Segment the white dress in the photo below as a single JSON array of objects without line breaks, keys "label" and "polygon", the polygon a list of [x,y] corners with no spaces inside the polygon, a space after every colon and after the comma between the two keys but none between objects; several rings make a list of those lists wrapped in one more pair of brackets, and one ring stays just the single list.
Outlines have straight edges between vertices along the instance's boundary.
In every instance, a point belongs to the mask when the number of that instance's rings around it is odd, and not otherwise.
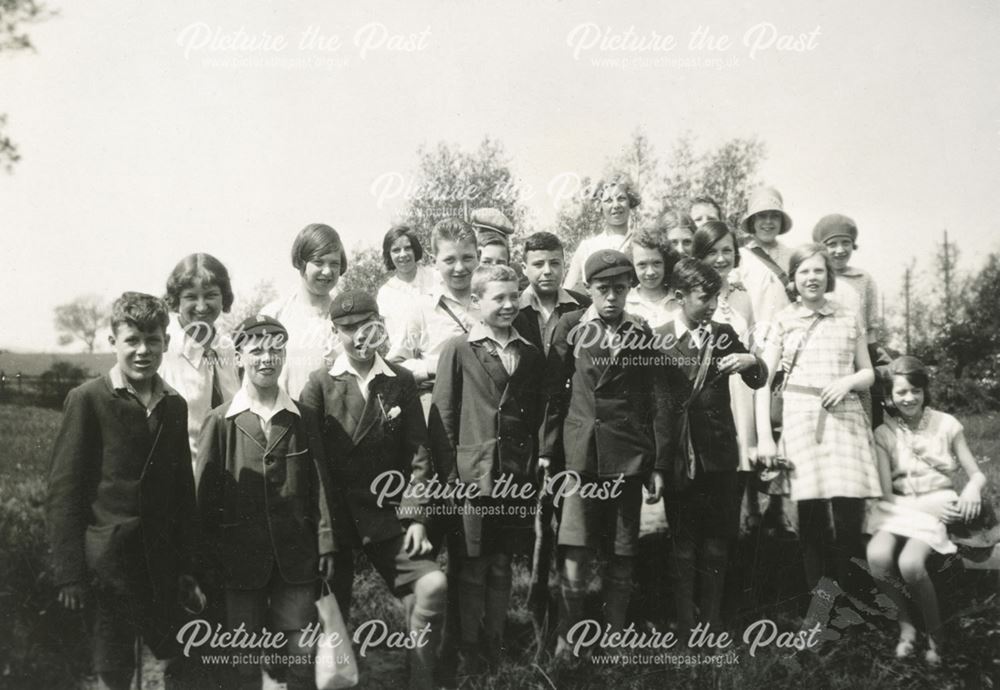
[{"label": "white dress", "polygon": [[[737,436],[739,452],[739,471],[751,471],[756,457],[757,439],[756,435],[754,391],[746,385],[741,376],[728,376],[732,409]],[[730,302],[733,289],[724,287],[719,299],[718,306],[713,316],[713,320],[731,325],[740,337],[742,344],[749,349],[753,346],[750,336],[754,323],[752,308],[745,291],[741,290],[737,293],[747,297],[744,305],[745,311]]]},{"label": "white dress", "polygon": [[394,274],[380,287],[376,298],[380,313],[384,320],[389,340],[390,348],[401,341],[407,322],[414,310],[417,297],[431,294],[440,281],[439,276],[432,268],[419,264],[412,282],[406,283]]},{"label": "white dress", "polygon": [[311,373],[320,368],[327,369],[331,367],[340,349],[332,331],[332,323],[327,309],[318,309],[305,302],[297,291],[289,297],[276,300],[261,309],[261,314],[276,318],[289,332],[286,350],[286,360],[278,383],[291,397],[297,401]]}]

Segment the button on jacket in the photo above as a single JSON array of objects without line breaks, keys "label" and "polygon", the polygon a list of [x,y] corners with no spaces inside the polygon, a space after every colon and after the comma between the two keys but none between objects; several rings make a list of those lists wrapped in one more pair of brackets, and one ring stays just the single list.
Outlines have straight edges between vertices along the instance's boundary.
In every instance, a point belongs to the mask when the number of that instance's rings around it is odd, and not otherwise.
[{"label": "button on jacket", "polygon": [[326,496],[329,484],[326,471],[320,463],[321,449],[318,434],[311,426],[316,416],[294,402],[299,414],[281,408],[271,419],[270,435],[265,435],[259,417],[248,408],[230,416],[230,402],[210,411],[201,432],[197,464],[197,500],[207,545],[223,587],[231,589],[260,589],[266,586],[275,567],[289,584],[304,584],[318,579],[318,555],[332,553],[334,545]]}]

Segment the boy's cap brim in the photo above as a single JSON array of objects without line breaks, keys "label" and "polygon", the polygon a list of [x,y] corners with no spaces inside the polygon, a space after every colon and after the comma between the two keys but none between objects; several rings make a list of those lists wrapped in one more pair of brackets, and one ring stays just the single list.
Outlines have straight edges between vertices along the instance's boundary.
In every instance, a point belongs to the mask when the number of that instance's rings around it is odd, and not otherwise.
[{"label": "boy's cap brim", "polygon": [[634,275],[634,268],[627,266],[615,266],[603,269],[596,272],[587,279],[588,283],[596,279],[613,277],[618,275],[627,274]]},{"label": "boy's cap brim", "polygon": [[331,319],[334,325],[343,326],[348,326],[364,322],[378,317],[379,313],[372,311],[367,311],[365,312],[345,314],[336,316]]}]

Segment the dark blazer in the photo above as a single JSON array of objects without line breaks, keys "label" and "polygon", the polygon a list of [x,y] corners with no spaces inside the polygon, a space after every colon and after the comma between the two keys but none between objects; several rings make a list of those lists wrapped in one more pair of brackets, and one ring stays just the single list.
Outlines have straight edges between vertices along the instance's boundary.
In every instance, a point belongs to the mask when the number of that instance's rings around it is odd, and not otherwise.
[{"label": "dark blazer", "polygon": [[580,322],[588,310],[579,310],[563,316],[556,327],[547,360],[546,383],[546,404],[540,454],[551,459],[554,471],[565,468],[593,477],[606,477],[619,475],[645,477],[652,469],[663,470],[667,467],[666,449],[668,414],[662,370],[655,365],[656,352],[651,343],[651,331],[645,323],[626,320],[620,331],[625,337],[625,346],[613,359],[602,335],[602,325],[596,321]]},{"label": "dark blazer", "polygon": [[315,581],[318,576],[318,556],[333,552],[334,545],[326,494],[329,481],[325,469],[321,467],[318,432],[311,426],[315,415],[297,404],[301,417],[283,409],[273,417],[270,442],[264,435],[258,417],[249,409],[227,418],[231,400],[209,412],[199,436],[196,476],[198,509],[220,584],[227,589],[249,590],[265,588],[275,566],[286,583],[303,584]]},{"label": "dark blazer", "polygon": [[[538,321],[538,311],[530,304],[520,308],[519,312],[513,323],[513,327],[526,339],[530,342],[544,354],[551,344],[551,340],[547,343],[543,343],[543,338]],[[591,305],[591,298],[585,294],[572,290],[567,290],[570,296],[577,300],[578,304],[562,303],[557,305],[552,315],[557,319],[563,315],[581,309],[585,309]]]},{"label": "dark blazer", "polygon": [[[347,399],[346,387],[354,377],[349,372],[333,377],[324,369],[313,371],[301,394],[302,403],[315,412],[324,450],[324,460],[333,477],[332,498],[335,532],[339,544],[351,545],[353,535],[345,532],[346,525],[353,524],[363,544],[383,541],[401,535],[405,521],[426,521],[423,509],[430,501],[426,498],[403,498],[399,493],[388,497],[380,508],[377,503],[378,496],[372,489],[372,483],[383,473],[398,472],[404,477],[404,487],[428,481],[433,475],[427,444],[427,431],[418,391],[410,371],[399,365],[388,364],[396,376],[376,375],[369,384],[369,395],[359,422],[352,428],[346,405]],[[399,414],[392,419],[387,418],[394,408],[399,408]]]},{"label": "dark blazer", "polygon": [[[47,518],[56,585],[86,584],[94,577],[101,585],[145,594],[151,609],[145,632],[154,652],[173,635],[170,626],[178,622],[177,581],[180,574],[194,574],[197,532],[194,487],[187,433],[187,404],[177,393],[167,393],[154,412],[155,427],[151,429],[144,407],[131,396],[115,391],[107,374],[71,390],[66,399],[61,427],[54,445],[47,503]],[[133,575],[138,570],[147,574],[148,582],[137,581]]]},{"label": "dark blazer", "polygon": [[[706,471],[735,471],[739,464],[739,452],[730,400],[729,375],[720,375],[718,368],[718,361],[730,354],[744,354],[748,351],[731,325],[712,321],[711,328],[712,353],[704,387],[689,407],[689,418],[691,441],[700,469]],[[669,445],[673,461],[682,463],[686,452],[680,447],[680,424],[682,408],[690,397],[698,370],[699,352],[694,346],[689,332],[678,338],[675,320],[671,320],[656,329],[664,356],[664,369],[670,394],[671,418]],[[758,356],[756,365],[739,374],[750,388],[757,389],[766,384],[768,368]]]},{"label": "dark blazer", "polygon": [[[500,474],[511,475],[516,484],[536,481],[538,434],[543,412],[543,389],[544,358],[535,347],[521,342],[519,364],[511,376],[484,341],[469,342],[468,336],[457,336],[446,343],[439,357],[429,422],[431,445],[437,472],[443,481],[478,485],[481,497],[490,497]],[[480,515],[467,514],[463,517],[468,555],[478,556],[482,523]],[[532,521],[525,519],[524,526],[530,527]]]}]

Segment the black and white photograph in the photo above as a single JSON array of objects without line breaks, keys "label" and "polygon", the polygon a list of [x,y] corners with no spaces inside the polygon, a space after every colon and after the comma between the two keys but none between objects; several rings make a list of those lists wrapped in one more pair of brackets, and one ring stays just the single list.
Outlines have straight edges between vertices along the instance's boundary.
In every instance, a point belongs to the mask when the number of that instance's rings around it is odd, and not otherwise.
[{"label": "black and white photograph", "polygon": [[1000,688],[1000,194],[1000,5],[993,1],[757,2],[354,0],[167,2],[0,0],[0,324],[0,688],[86,690],[740,688]]}]

